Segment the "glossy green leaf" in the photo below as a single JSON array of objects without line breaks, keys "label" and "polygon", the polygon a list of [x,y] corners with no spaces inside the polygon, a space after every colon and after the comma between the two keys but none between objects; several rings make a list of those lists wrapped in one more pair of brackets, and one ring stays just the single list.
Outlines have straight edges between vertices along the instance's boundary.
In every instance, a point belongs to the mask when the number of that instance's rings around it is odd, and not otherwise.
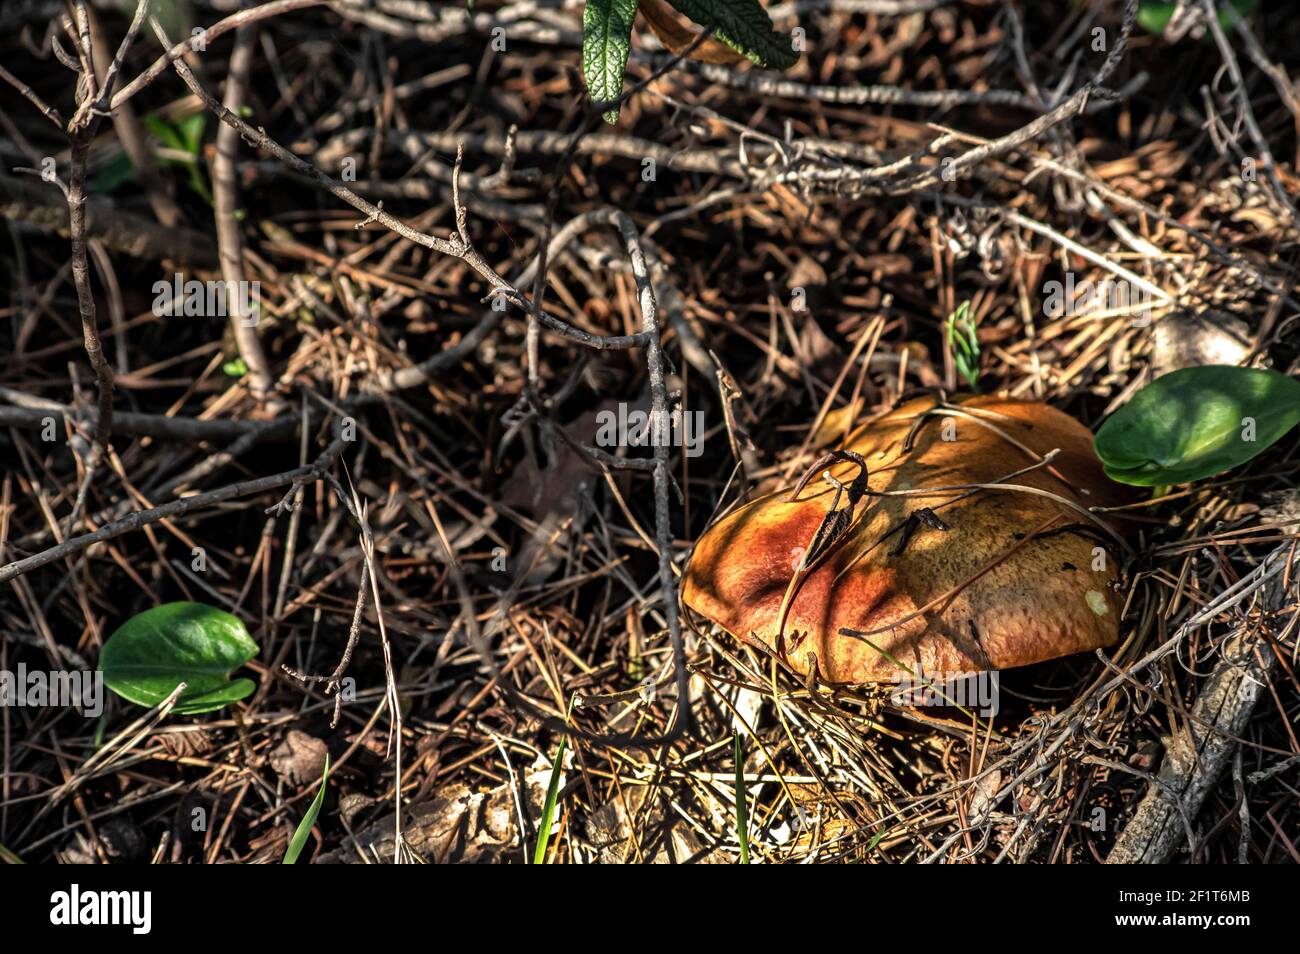
[{"label": "glossy green leaf", "polygon": [[286,851],[282,864],[295,864],[298,859],[315,824],[324,801],[330,768],[329,758],[327,753],[320,784],[317,793],[304,816],[297,827]]},{"label": "glossy green leaf", "polygon": [[[608,102],[617,100],[621,95],[625,68],[631,50],[631,32],[637,8],[637,0],[587,0],[583,14],[583,73],[590,96],[594,102]],[[617,121],[619,110],[615,108],[606,112],[603,117],[611,124]]]},{"label": "glossy green leaf", "polygon": [[741,54],[758,66],[787,69],[798,61],[798,54],[794,51],[791,38],[776,31],[768,14],[757,0],[669,0],[672,6],[698,24],[707,28],[716,24],[715,37],[721,42]]},{"label": "glossy green leaf", "polygon": [[187,684],[173,711],[179,714],[193,714],[219,709],[250,694],[256,688],[250,679],[229,680],[229,674],[256,656],[258,647],[239,618],[209,605],[190,602],[165,603],[132,617],[111,635],[100,652],[99,665],[106,685],[117,694],[138,705],[151,707],[163,701],[181,681]]},{"label": "glossy green leaf", "polygon": [[1120,482],[1144,487],[1186,483],[1223,473],[1252,459],[1281,438],[1300,421],[1300,382],[1274,371],[1219,365],[1184,368],[1154,380],[1105,421],[1095,437],[1095,448],[1108,476]]}]

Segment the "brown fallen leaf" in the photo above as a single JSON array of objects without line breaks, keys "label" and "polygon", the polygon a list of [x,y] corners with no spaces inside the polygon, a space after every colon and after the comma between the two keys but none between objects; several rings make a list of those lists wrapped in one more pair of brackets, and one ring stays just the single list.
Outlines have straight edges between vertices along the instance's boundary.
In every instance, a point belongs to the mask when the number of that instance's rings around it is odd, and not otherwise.
[{"label": "brown fallen leaf", "polygon": [[[694,42],[698,34],[687,27],[671,8],[658,0],[639,0],[638,7],[641,15],[663,45],[674,54],[679,54]],[[721,65],[733,65],[745,61],[745,57],[710,36],[689,54],[689,59]]]}]

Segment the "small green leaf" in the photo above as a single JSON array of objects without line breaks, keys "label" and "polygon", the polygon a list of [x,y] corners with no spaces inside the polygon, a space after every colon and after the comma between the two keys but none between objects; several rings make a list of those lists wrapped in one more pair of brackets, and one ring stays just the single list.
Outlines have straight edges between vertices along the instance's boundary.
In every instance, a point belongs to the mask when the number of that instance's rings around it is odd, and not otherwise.
[{"label": "small green leaf", "polygon": [[223,363],[222,368],[223,373],[229,377],[238,378],[242,377],[248,374],[248,368],[245,361],[242,357],[238,357],[229,361]]},{"label": "small green leaf", "polygon": [[[535,865],[544,864],[557,804],[559,783],[567,741],[567,734],[561,738],[549,780],[538,830],[538,839],[531,862]],[[566,723],[571,715],[577,693],[571,696],[566,718]]]},{"label": "small green leaf", "polygon": [[177,127],[156,113],[151,113],[144,116],[143,122],[147,129],[167,147],[175,150],[186,151],[184,142]]},{"label": "small green leaf", "polygon": [[199,112],[174,124],[154,113],[148,114],[143,119],[144,124],[163,145],[174,152],[183,153],[184,157],[166,156],[160,158],[160,164],[164,166],[181,165],[185,167],[190,187],[210,205],[214,204],[211,192],[200,169],[201,161],[202,138],[207,124],[207,114]]},{"label": "small green leaf", "polygon": [[743,754],[740,732],[736,731],[734,735],[735,808],[736,831],[740,846],[740,864],[750,864],[747,811],[747,793],[743,767]]},{"label": "small green leaf", "polygon": [[173,124],[156,113],[147,114],[143,120],[145,125],[165,146],[198,157],[201,148],[203,136],[207,125],[207,113],[197,112]]},{"label": "small green leaf", "polygon": [[892,829],[882,827],[882,829],[874,835],[867,847],[867,855],[874,851],[880,842]]},{"label": "small green leaf", "polygon": [[1156,379],[1106,420],[1097,433],[1094,446],[1108,476],[1124,484],[1154,486],[1186,483],[1213,476],[1249,461],[1284,436],[1300,419],[1300,382],[1274,371],[1217,365],[1184,368]]},{"label": "small green leaf", "polygon": [[207,123],[207,114],[202,111],[180,121],[177,125],[177,130],[186,151],[197,157],[201,149],[203,136]]},{"label": "small green leaf", "polygon": [[755,65],[787,70],[798,61],[798,54],[794,51],[791,38],[776,31],[768,14],[757,0],[669,0],[672,6],[698,24],[707,28],[716,24],[715,35],[718,40],[743,55]]},{"label": "small green leaf", "polygon": [[[613,102],[621,96],[625,68],[631,50],[631,31],[637,8],[637,0],[587,0],[583,13],[583,71],[589,94],[594,102]],[[618,109],[614,108],[604,114],[605,120],[613,125],[618,119]]]},{"label": "small green leaf", "polygon": [[182,681],[187,684],[173,711],[178,714],[193,714],[219,709],[250,694],[256,688],[250,679],[229,680],[228,675],[257,655],[259,648],[239,618],[211,606],[190,602],[174,602],[161,605],[134,616],[115,631],[103,645],[98,663],[106,685],[115,693],[138,705],[151,707],[163,701]]},{"label": "small green leaf", "polygon": [[297,827],[284,856],[281,864],[295,864],[298,859],[315,824],[324,801],[330,768],[328,753],[325,758],[324,768],[320,784],[317,793],[304,816]]},{"label": "small green leaf", "polygon": [[977,322],[970,317],[970,301],[966,300],[948,317],[945,328],[947,341],[955,368],[967,382],[973,393],[979,393],[978,384],[981,352],[976,327]]}]

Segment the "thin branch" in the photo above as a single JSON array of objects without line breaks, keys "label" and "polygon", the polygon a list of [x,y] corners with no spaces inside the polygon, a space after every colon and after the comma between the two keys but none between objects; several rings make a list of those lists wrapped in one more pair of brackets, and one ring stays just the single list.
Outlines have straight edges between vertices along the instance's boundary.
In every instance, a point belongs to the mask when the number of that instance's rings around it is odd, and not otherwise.
[{"label": "thin branch", "polygon": [[[258,334],[257,326],[259,315],[242,313],[249,296],[229,294],[246,282],[243,264],[243,244],[238,217],[239,194],[236,161],[240,140],[238,128],[223,124],[217,132],[212,170],[214,210],[222,277],[228,290],[228,300],[238,303],[229,316],[230,325],[241,357],[247,367],[250,390],[255,401],[261,404],[267,402],[273,391],[275,382]],[[223,107],[237,115],[243,106],[253,56],[254,28],[245,26],[238,30],[230,58]]]},{"label": "thin branch", "polygon": [[[1247,87],[1236,56],[1219,22],[1215,4],[1208,0],[1202,0],[1202,7],[1205,12],[1204,18],[1210,29],[1233,84],[1240,113],[1251,139],[1259,153],[1261,161],[1272,185],[1275,199],[1290,217],[1293,228],[1300,228],[1300,212],[1292,202],[1278,173],[1276,162],[1254,115]],[[1241,22],[1234,9],[1231,15],[1238,18],[1235,22]],[[1233,5],[1229,4],[1224,9],[1231,9]]]},{"label": "thin branch", "polygon": [[[206,44],[237,28],[300,9],[324,5],[329,0],[274,0],[268,3],[237,12],[204,29],[203,36]],[[171,65],[193,50],[192,39],[187,38],[173,45],[164,38],[163,45],[168,49],[154,63],[112,97],[110,108],[115,109],[146,87]]]},{"label": "thin branch", "polygon": [[343,448],[345,442],[335,441],[313,464],[274,475],[235,483],[209,492],[179,499],[157,507],[132,513],[95,531],[80,535],[32,556],[0,567],[0,584],[30,571],[65,558],[96,544],[157,522],[235,498],[254,495],[285,485],[307,482],[323,476],[330,462]]},{"label": "thin branch", "polygon": [[[529,300],[514,286],[501,277],[471,245],[466,245],[459,236],[443,239],[417,231],[357,194],[313,165],[299,158],[270,137],[262,127],[254,128],[221,104],[199,83],[183,60],[177,59],[171,64],[185,83],[221,121],[236,128],[251,146],[265,150],[295,171],[320,185],[367,217],[416,244],[464,261],[489,283],[491,290],[488,297],[498,295],[528,313],[531,307]],[[594,335],[570,325],[538,308],[535,313],[545,326],[569,339],[598,350],[625,349],[643,344],[643,335],[611,336]],[[151,24],[162,42],[167,45],[167,35],[156,18],[151,18]]]}]

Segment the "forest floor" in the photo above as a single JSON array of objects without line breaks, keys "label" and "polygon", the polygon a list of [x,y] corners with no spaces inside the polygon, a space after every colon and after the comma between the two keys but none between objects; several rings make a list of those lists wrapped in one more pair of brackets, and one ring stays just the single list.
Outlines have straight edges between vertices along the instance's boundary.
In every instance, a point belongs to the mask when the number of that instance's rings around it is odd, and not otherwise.
[{"label": "forest floor", "polygon": [[[1171,859],[1300,863],[1300,761],[1295,554],[1300,436],[1294,432],[1243,468],[1141,502],[1118,646],[1004,673],[997,725],[924,717],[869,692],[812,687],[680,606],[674,589],[694,541],[741,494],[787,486],[855,420],[918,388],[962,388],[944,322],[964,302],[977,325],[980,389],[1048,402],[1093,429],[1159,373],[1198,362],[1299,369],[1300,23],[1286,4],[1263,0],[1244,20],[1162,37],[1116,2],[794,0],[767,9],[806,49],[787,73],[677,61],[638,23],[618,124],[593,114],[581,76],[582,4],[279,0],[233,21],[235,2],[155,3],[172,42],[205,25],[207,42],[169,65],[151,24],[130,45],[111,118],[77,110],[78,33],[58,25],[65,5],[37,0],[0,11],[0,283],[0,671],[93,669],[105,640],[135,614],[174,600],[208,603],[240,618],[257,644],[250,695],[217,711],[190,715],[109,696],[101,713],[37,706],[0,708],[0,856],[27,861],[279,862],[330,761],[327,792],[303,861],[531,861],[549,781],[564,739],[549,861],[808,862],[1104,862],[1159,772],[1194,773],[1169,754],[1204,727],[1193,713],[1231,648],[1254,657],[1264,687],[1221,774],[1208,780]],[[605,413],[645,412],[667,400],[701,425],[659,465],[630,465],[584,452]],[[190,280],[256,282],[257,324],[170,303]],[[130,21],[116,4],[87,5],[101,79]],[[1044,301],[1054,280],[1141,293],[1051,314]],[[67,210],[81,178],[88,196],[81,256]],[[103,348],[98,369],[84,347],[87,298]],[[249,123],[241,133],[215,115],[219,100]]]}]

